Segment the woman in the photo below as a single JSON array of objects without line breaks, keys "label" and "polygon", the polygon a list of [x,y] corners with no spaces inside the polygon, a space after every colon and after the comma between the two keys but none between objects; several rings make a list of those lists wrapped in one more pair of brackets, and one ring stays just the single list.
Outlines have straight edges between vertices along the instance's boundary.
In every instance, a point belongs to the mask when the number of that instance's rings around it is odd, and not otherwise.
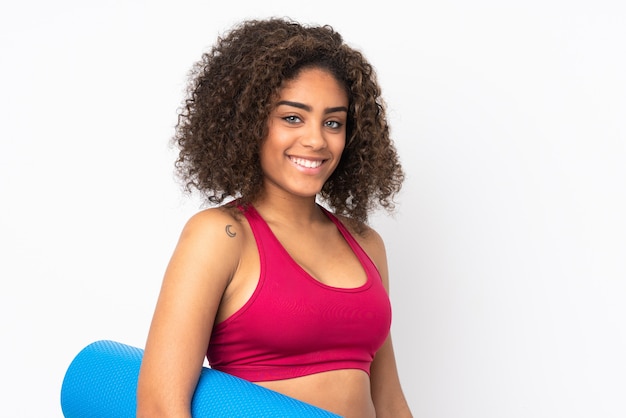
[{"label": "woman", "polygon": [[190,405],[205,355],[213,367],[346,417],[411,417],[400,385],[389,331],[391,319],[385,249],[380,236],[366,224],[369,212],[377,205],[392,210],[394,196],[402,185],[403,173],[389,135],[384,108],[373,69],[359,52],[347,46],[331,27],[308,27],[283,19],[245,21],[221,38],[193,69],[187,100],[180,114],[175,137],[180,152],[176,167],[188,190],[199,189],[215,207],[198,212],[186,223],[167,269],[148,336],[138,384],[138,417],[190,417]]}]

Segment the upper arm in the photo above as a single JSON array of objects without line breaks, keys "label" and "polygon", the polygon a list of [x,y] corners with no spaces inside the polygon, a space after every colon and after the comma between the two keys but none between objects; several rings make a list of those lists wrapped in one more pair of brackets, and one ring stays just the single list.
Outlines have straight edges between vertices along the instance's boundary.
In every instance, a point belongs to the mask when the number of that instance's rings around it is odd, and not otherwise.
[{"label": "upper arm", "polygon": [[190,402],[202,367],[215,317],[224,291],[237,268],[241,246],[241,233],[233,237],[226,235],[225,226],[233,223],[237,229],[237,221],[230,215],[220,210],[213,209],[199,213],[190,219],[185,226],[166,270],[150,328],[140,372],[137,396],[138,410],[154,416],[157,412],[151,409],[155,404],[168,416],[188,414]]}]

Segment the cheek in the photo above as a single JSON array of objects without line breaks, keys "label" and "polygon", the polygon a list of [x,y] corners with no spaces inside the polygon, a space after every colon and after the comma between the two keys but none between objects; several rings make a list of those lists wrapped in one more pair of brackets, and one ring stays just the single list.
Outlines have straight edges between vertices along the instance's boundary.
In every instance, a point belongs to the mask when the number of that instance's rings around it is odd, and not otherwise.
[{"label": "cheek", "polygon": [[259,152],[259,157],[261,168],[265,171],[270,170],[277,165],[283,156],[284,149],[276,138],[272,138],[264,141],[261,146]]},{"label": "cheek", "polygon": [[338,138],[337,141],[332,144],[334,153],[339,155],[342,154],[345,148],[346,144],[345,136],[342,138]]},{"label": "cheek", "polygon": [[270,125],[267,134],[260,147],[261,151],[268,155],[268,156],[281,151],[288,147],[290,140],[290,132],[280,128]]}]

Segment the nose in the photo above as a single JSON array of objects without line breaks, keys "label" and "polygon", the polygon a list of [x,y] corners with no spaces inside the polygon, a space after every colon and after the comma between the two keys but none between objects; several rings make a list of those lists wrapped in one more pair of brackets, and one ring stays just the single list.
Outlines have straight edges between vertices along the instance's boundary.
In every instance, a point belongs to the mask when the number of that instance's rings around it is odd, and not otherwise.
[{"label": "nose", "polygon": [[317,125],[310,125],[306,131],[301,137],[301,144],[306,147],[316,150],[325,148],[327,144],[322,127]]}]

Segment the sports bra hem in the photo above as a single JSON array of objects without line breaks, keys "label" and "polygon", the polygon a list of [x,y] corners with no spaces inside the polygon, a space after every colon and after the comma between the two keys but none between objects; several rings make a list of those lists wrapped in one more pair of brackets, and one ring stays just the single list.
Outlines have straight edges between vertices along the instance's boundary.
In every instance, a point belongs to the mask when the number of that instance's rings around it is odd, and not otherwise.
[{"label": "sports bra hem", "polygon": [[370,363],[365,367],[357,362],[344,362],[344,364],[338,364],[325,367],[301,367],[285,366],[285,370],[277,370],[276,366],[260,367],[257,366],[253,367],[237,366],[239,367],[213,367],[214,369],[251,382],[259,382],[284,380],[307,376],[327,372],[343,370],[358,370],[363,372],[370,376]]}]

